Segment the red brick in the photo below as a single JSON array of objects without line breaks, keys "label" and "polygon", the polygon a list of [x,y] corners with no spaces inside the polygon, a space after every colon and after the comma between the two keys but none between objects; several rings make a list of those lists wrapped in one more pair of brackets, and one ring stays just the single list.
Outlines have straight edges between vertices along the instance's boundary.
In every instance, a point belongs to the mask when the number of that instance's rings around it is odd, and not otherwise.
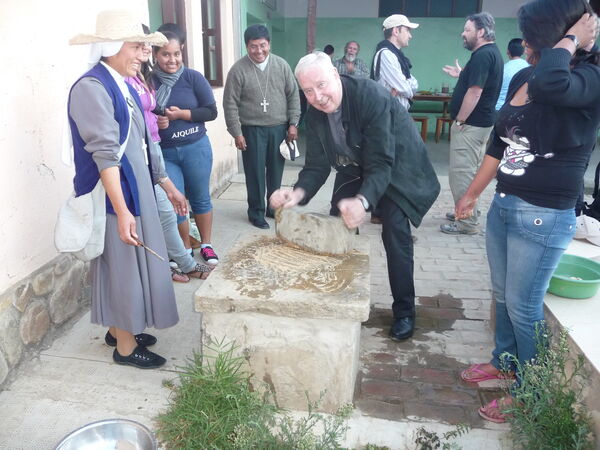
[{"label": "red brick", "polygon": [[418,394],[418,390],[416,385],[412,383],[407,383],[396,381],[391,381],[371,379],[363,379],[360,390],[362,398],[370,397],[374,399],[387,401],[392,399],[403,400],[414,398],[414,396]]},{"label": "red brick", "polygon": [[438,298],[436,297],[418,297],[417,300],[417,304],[426,307],[438,307]]},{"label": "red brick", "polygon": [[363,371],[365,378],[377,379],[386,380],[392,380],[392,381],[400,379],[400,367],[396,364],[385,364],[375,363],[375,364],[367,364]]},{"label": "red brick", "polygon": [[438,300],[439,306],[442,308],[447,308],[462,309],[463,305],[462,300],[444,296]]},{"label": "red brick", "polygon": [[417,316],[426,317],[437,319],[464,319],[463,311],[459,309],[447,308],[437,308],[421,307],[417,307]]},{"label": "red brick", "polygon": [[403,402],[405,416],[415,416],[432,420],[445,422],[452,424],[464,423],[468,416],[463,408],[456,406],[449,406],[437,405],[429,403],[414,402]]},{"label": "red brick", "polygon": [[374,354],[370,354],[371,359],[376,362],[381,363],[396,363],[396,358],[394,355],[387,353],[372,353]]},{"label": "red brick", "polygon": [[465,406],[472,408],[479,405],[479,399],[477,398],[476,391],[465,391],[454,388],[446,387],[438,387],[431,385],[422,385],[422,397],[426,400],[437,404],[444,405]]},{"label": "red brick", "polygon": [[428,368],[406,366],[408,367],[402,367],[401,374],[401,379],[404,381],[417,381],[434,385],[456,385],[457,380],[453,372]]},{"label": "red brick", "polygon": [[354,403],[356,408],[360,409],[361,413],[368,416],[395,421],[400,421],[405,419],[403,404],[393,404],[369,398],[362,398],[356,400]]}]

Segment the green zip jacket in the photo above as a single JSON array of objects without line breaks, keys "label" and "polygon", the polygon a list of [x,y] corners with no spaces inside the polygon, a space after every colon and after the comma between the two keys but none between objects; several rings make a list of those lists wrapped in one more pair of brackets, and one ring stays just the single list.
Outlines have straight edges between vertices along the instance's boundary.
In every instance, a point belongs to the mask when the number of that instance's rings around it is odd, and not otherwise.
[{"label": "green zip jacket", "polygon": [[[359,171],[363,182],[358,192],[364,196],[373,208],[384,194],[394,201],[404,212],[414,226],[419,226],[423,218],[436,199],[440,191],[440,185],[427,154],[426,148],[408,112],[382,87],[372,80],[340,76],[343,85],[342,110],[342,122],[346,131],[346,141],[356,158],[357,167],[349,167]],[[305,165],[295,186],[305,189],[306,196],[300,204],[306,204],[326,181],[332,166],[337,170],[346,170],[337,164],[335,147],[326,114],[310,106],[306,114],[306,129],[307,143]]]}]

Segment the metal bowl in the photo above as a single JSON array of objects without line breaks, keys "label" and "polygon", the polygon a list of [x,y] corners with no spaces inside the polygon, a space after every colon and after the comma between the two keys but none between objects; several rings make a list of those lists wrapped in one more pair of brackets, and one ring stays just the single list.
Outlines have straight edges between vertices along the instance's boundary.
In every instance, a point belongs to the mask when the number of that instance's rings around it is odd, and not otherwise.
[{"label": "metal bowl", "polygon": [[157,450],[157,443],[153,433],[145,426],[135,421],[124,419],[109,419],[88,424],[68,434],[55,448],[55,450]]}]

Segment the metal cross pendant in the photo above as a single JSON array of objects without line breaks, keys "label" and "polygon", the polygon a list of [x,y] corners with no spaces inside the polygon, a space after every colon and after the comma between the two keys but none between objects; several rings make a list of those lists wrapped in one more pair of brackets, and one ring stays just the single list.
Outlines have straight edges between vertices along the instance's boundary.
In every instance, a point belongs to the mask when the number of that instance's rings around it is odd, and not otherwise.
[{"label": "metal cross pendant", "polygon": [[263,98],[263,100],[260,104],[263,108],[263,112],[266,113],[267,111],[267,107],[269,104],[266,100],[266,98]]}]

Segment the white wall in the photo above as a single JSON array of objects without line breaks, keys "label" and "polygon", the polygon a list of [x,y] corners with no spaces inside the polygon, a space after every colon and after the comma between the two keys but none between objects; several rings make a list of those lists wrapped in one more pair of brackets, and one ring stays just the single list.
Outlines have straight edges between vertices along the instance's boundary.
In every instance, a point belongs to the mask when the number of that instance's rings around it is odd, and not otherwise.
[{"label": "white wall", "polygon": [[[237,150],[234,144],[234,140],[227,132],[222,108],[223,88],[217,86],[213,89],[218,111],[217,120],[206,123],[207,131],[213,150],[213,170],[211,176],[211,185],[218,187],[222,185],[224,180],[237,171]],[[196,0],[186,0],[186,20],[189,62],[190,67],[203,73],[204,69],[201,3]],[[234,14],[232,0],[220,0],[223,77],[224,82],[228,71],[235,61],[234,42],[239,42],[239,37],[233,36],[240,31],[235,29],[234,20],[239,19],[239,12]]]},{"label": "white wall", "polygon": [[143,1],[93,0],[63,0],[59,3],[46,0],[3,0],[0,18],[0,51],[3,55],[3,73],[0,88],[0,146],[3,168],[0,180],[0,202],[2,219],[0,223],[0,292],[54,258],[56,254],[53,244],[53,231],[57,210],[72,189],[73,170],[60,163],[62,131],[66,113],[66,100],[70,84],[84,71],[87,52],[83,47],[70,47],[67,40],[79,32],[94,31],[96,11],[126,4],[138,7],[143,17],[147,14]]},{"label": "white wall", "polygon": [[[53,231],[58,209],[72,190],[74,169],[61,164],[62,137],[66,116],[66,103],[69,87],[86,68],[87,46],[68,46],[68,40],[80,32],[94,32],[96,15],[99,11],[114,8],[128,8],[140,11],[140,21],[148,22],[146,0],[63,0],[59,2],[48,0],[1,0],[2,10],[0,17],[0,51],[3,55],[0,91],[0,150],[2,157],[2,175],[0,181],[0,293],[39,268],[57,256],[53,243]],[[207,125],[215,156],[215,164],[221,167],[220,172],[213,175],[213,183],[219,182],[224,170],[237,171],[237,154],[225,129],[221,106],[222,89],[215,89],[220,115],[218,120]],[[193,51],[193,62],[203,72],[200,1],[187,0]],[[221,0],[225,67],[230,67],[233,61],[232,12],[229,0]]]}]

